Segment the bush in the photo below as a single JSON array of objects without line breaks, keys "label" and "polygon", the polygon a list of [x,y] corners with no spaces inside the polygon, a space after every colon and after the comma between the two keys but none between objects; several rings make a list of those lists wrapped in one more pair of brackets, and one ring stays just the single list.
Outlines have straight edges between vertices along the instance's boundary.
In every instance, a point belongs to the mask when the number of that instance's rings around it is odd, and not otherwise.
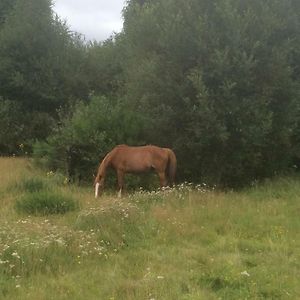
[{"label": "bush", "polygon": [[68,176],[70,180],[74,181],[93,182],[92,175],[96,173],[100,161],[115,145],[124,143],[133,144],[144,144],[141,135],[141,129],[143,126],[142,117],[129,110],[121,103],[115,103],[112,99],[94,96],[88,104],[80,103],[74,106],[71,110],[70,116],[61,116],[61,126],[55,130],[55,134],[51,135],[45,142],[37,142],[34,147],[34,153],[35,161],[40,164],[49,169],[62,172]]},{"label": "bush", "polygon": [[63,214],[69,211],[72,211],[78,208],[78,203],[73,198],[65,196],[61,194],[48,191],[42,190],[31,193],[25,195],[18,200],[17,201],[15,206],[16,210],[20,213],[24,213],[36,215],[61,214]]}]

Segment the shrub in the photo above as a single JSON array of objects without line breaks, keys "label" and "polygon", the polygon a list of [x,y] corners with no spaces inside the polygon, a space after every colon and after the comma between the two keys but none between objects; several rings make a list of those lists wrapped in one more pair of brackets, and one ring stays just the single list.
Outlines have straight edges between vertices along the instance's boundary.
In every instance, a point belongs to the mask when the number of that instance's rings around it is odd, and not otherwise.
[{"label": "shrub", "polygon": [[34,147],[34,153],[35,161],[48,169],[61,172],[69,177],[69,179],[76,182],[81,181],[89,183],[93,181],[93,175],[96,171],[101,159],[116,145],[125,143],[130,144],[145,144],[141,135],[141,128],[143,128],[143,120],[141,116],[129,110],[123,104],[104,97],[98,97],[94,96],[88,104],[78,103],[72,108],[70,108],[70,115],[66,116],[62,113],[61,117],[61,124],[46,141],[37,142]]},{"label": "shrub", "polygon": [[18,212],[23,213],[27,213],[37,215],[59,214],[63,214],[69,211],[72,211],[78,208],[78,203],[73,198],[65,196],[61,194],[48,191],[42,191],[37,191],[33,193],[26,194],[17,201],[15,207]]}]

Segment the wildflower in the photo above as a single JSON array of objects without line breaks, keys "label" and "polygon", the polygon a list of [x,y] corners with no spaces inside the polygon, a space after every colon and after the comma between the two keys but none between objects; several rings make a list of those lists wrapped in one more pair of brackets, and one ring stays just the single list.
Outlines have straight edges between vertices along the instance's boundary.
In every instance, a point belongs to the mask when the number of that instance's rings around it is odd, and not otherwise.
[{"label": "wildflower", "polygon": [[8,260],[2,261],[0,258],[0,264],[4,264],[10,262]]},{"label": "wildflower", "polygon": [[47,174],[47,177],[49,177],[54,175],[54,172],[52,171],[48,171],[50,172],[47,172],[46,176]]},{"label": "wildflower", "polygon": [[249,277],[250,275],[246,270],[240,273],[241,275]]},{"label": "wildflower", "polygon": [[61,237],[57,239],[56,238],[56,242],[60,245],[65,245],[65,242]]},{"label": "wildflower", "polygon": [[11,255],[20,259],[20,257],[17,252],[13,252]]}]

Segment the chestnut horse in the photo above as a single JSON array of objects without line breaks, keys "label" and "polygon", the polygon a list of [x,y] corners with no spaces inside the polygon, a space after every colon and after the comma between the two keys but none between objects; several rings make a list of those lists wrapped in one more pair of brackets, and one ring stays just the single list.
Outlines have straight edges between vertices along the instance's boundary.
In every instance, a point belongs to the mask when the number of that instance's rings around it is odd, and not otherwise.
[{"label": "chestnut horse", "polygon": [[120,198],[124,184],[124,177],[125,173],[137,173],[146,172],[153,169],[157,172],[160,180],[160,186],[162,187],[167,185],[167,174],[169,178],[169,184],[173,186],[176,169],[176,157],[174,153],[171,149],[158,147],[153,145],[134,147],[123,145],[118,145],[106,155],[99,166],[96,178],[94,182],[95,190],[95,198],[97,198],[99,193],[99,189],[103,189],[106,172],[107,168],[111,167],[116,170],[119,192],[118,194]]}]

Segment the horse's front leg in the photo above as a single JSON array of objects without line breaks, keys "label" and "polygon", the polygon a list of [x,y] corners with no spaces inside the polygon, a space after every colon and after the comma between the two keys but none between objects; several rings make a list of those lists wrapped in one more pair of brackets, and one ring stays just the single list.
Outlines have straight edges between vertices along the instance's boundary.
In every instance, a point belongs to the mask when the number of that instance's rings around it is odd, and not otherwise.
[{"label": "horse's front leg", "polygon": [[117,175],[118,185],[119,193],[118,191],[118,196],[120,199],[122,195],[122,191],[124,184],[124,172],[121,170],[117,170]]}]

